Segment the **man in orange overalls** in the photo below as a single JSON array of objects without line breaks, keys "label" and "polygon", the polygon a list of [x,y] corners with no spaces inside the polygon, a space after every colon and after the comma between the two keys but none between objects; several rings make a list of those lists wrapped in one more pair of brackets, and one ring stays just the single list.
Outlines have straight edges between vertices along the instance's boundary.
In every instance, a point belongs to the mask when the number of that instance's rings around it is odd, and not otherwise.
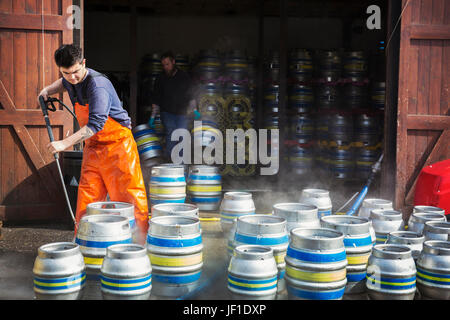
[{"label": "man in orange overalls", "polygon": [[138,242],[144,244],[148,225],[148,208],[146,192],[136,144],[131,131],[131,121],[127,111],[123,109],[122,105],[112,84],[105,76],[85,66],[86,61],[83,57],[81,49],[73,45],[62,45],[54,54],[55,61],[63,77],[43,89],[39,95],[47,99],[49,95],[55,94],[67,90],[73,105],[81,129],[65,139],[48,143],[48,150],[53,153],[60,152],[82,141],[85,141],[77,202],[75,235],[80,218],[85,214],[87,205],[92,202],[105,201],[108,193],[111,201],[116,201],[132,203],[135,207],[136,226],[138,230]]}]

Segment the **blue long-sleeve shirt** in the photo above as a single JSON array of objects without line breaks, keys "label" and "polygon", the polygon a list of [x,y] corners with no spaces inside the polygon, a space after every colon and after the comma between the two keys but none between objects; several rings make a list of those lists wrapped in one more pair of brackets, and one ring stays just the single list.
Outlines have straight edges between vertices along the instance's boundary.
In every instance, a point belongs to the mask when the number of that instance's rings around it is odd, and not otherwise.
[{"label": "blue long-sleeve shirt", "polygon": [[82,105],[89,104],[89,119],[87,125],[94,133],[94,134],[102,130],[106,121],[108,116],[115,120],[122,125],[131,129],[131,120],[126,110],[122,106],[121,102],[110,80],[103,76],[99,76],[99,73],[92,69],[87,68],[88,72],[84,80],[77,84],[73,85],[63,78],[63,85],[66,89],[73,105],[77,102]]}]

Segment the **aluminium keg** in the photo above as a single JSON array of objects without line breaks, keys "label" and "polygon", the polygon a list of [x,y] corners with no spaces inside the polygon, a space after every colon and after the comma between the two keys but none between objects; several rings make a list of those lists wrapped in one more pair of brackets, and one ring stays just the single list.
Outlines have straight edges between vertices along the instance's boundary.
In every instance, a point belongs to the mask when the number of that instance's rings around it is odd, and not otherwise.
[{"label": "aluminium keg", "polygon": [[343,233],[335,230],[324,228],[296,228],[291,231],[289,246],[285,260],[286,262],[286,282],[289,299],[328,300],[338,300],[342,299],[347,282],[346,271],[347,261]]},{"label": "aluminium keg", "polygon": [[429,221],[425,222],[423,234],[426,242],[428,240],[433,240],[450,241],[450,222],[436,221]]},{"label": "aluminium keg", "polygon": [[359,210],[358,215],[360,217],[365,218],[369,218],[370,216],[371,211],[376,209],[385,210],[393,210],[392,203],[392,201],[383,199],[371,198],[367,198],[369,199],[364,199],[364,200]]},{"label": "aluminium keg", "polygon": [[416,263],[417,269],[417,287],[422,296],[427,299],[446,300],[450,300],[450,241],[429,240],[424,242],[422,251]]},{"label": "aluminium keg", "polygon": [[297,139],[303,139],[307,141],[311,141],[314,136],[314,122],[311,116],[306,114],[301,115],[296,115],[289,118],[290,132],[292,138]]},{"label": "aluminium keg", "polygon": [[393,231],[388,234],[388,238],[385,244],[394,244],[408,246],[411,250],[413,259],[416,260],[419,256],[423,248],[424,236],[412,231]]},{"label": "aluminium keg", "polygon": [[379,115],[367,112],[362,112],[354,115],[354,130],[357,135],[368,136],[380,136],[382,130],[380,125],[381,119]]},{"label": "aluminium keg", "polygon": [[320,228],[320,221],[318,217],[318,210],[317,206],[309,204],[297,203],[278,203],[273,206],[273,215],[281,217],[286,220],[286,225],[288,236],[293,228]]},{"label": "aluminium keg", "polygon": [[78,245],[71,242],[56,242],[43,245],[38,248],[38,253],[35,259],[33,269],[33,288],[37,299],[56,299],[60,300],[65,299],[71,300],[80,298],[82,290],[85,284],[86,279],[85,266],[82,254]]},{"label": "aluminium keg", "polygon": [[285,287],[284,279],[285,267],[285,257],[288,244],[288,235],[286,227],[286,219],[276,216],[271,216],[259,214],[241,216],[237,218],[235,235],[234,240],[234,246],[249,244],[250,245],[260,245],[267,246],[272,248],[274,257],[277,264],[278,272],[278,292],[281,292]]},{"label": "aluminium keg", "polygon": [[368,66],[367,59],[363,51],[352,51],[350,52],[345,52],[343,59],[343,76],[346,78],[350,78],[354,77],[359,78],[364,78],[367,74]]},{"label": "aluminium keg", "polygon": [[243,192],[226,192],[221,202],[220,207],[220,219],[221,227],[224,233],[228,233],[230,231],[233,221],[239,217],[245,215],[255,214],[255,205],[251,193]]},{"label": "aluminium keg", "polygon": [[219,124],[211,121],[202,121],[201,126],[195,126],[191,131],[193,138],[193,145],[198,146],[206,147],[212,144],[214,141],[219,140],[223,136],[219,128]]},{"label": "aluminium keg", "polygon": [[184,203],[186,196],[186,180],[184,172],[184,167],[180,165],[160,165],[152,167],[151,174],[149,186],[149,191],[150,201],[152,205],[162,203]]},{"label": "aluminium keg", "polygon": [[384,82],[374,82],[371,88],[371,94],[370,92],[371,100],[371,104],[374,109],[384,110],[385,104],[386,87],[386,83]]},{"label": "aluminium keg", "polygon": [[340,53],[337,51],[317,51],[318,76],[319,78],[329,82],[332,81],[337,81],[341,77],[342,71],[342,61]]},{"label": "aluminium keg", "polygon": [[186,287],[196,282],[200,279],[203,263],[203,245],[201,231],[200,221],[197,217],[181,216],[161,216],[150,219],[147,241],[147,249],[150,259],[152,267],[153,285],[153,292],[158,295],[170,295],[176,295],[177,292],[184,291]]},{"label": "aluminium keg", "polygon": [[86,215],[103,214],[109,214],[122,216],[127,217],[129,221],[130,229],[134,237],[137,230],[135,215],[135,209],[133,204],[124,202],[110,201],[103,202],[94,202],[87,205],[86,210]]},{"label": "aluminium keg", "polygon": [[415,205],[413,209],[413,213],[424,212],[432,213],[436,213],[440,214],[445,215],[445,211],[444,209],[432,206],[419,205]]},{"label": "aluminium keg", "polygon": [[367,218],[362,218],[353,216],[341,215],[322,216],[321,221],[322,227],[334,229],[344,234],[344,243],[346,251],[346,255],[348,263],[347,268],[347,282],[345,290],[345,293],[351,294],[356,293],[361,293],[365,291],[365,282],[367,262],[372,250],[372,238],[370,232],[370,224]]},{"label": "aluminium keg", "polygon": [[196,205],[192,204],[184,203],[163,203],[157,204],[152,206],[151,211],[151,218],[163,216],[182,216],[199,217],[199,209]]},{"label": "aluminium keg", "polygon": [[355,178],[359,179],[364,180],[368,179],[372,171],[372,167],[376,162],[379,158],[381,154],[381,150],[375,150],[367,148],[356,148],[354,152],[355,166]]},{"label": "aluminium keg", "polygon": [[300,144],[296,145],[288,149],[289,160],[290,168],[290,172],[297,175],[302,175],[310,173],[313,166],[314,152],[313,148],[310,146],[303,146]]},{"label": "aluminium keg", "polygon": [[289,91],[288,100],[290,105],[303,106],[307,106],[312,107],[312,106],[314,102],[314,94],[313,89],[312,87],[308,85],[298,84],[294,84],[290,86]]},{"label": "aluminium keg", "polygon": [[273,249],[267,246],[253,245],[240,245],[235,248],[233,255],[230,260],[228,268],[228,288],[231,292],[234,299],[255,300],[263,299],[264,300],[271,300],[275,299],[277,291],[277,265],[273,253]]},{"label": "aluminium keg", "polygon": [[190,202],[198,206],[201,211],[215,211],[219,208],[221,199],[222,192],[221,175],[218,167],[205,165],[190,165],[187,186],[187,195]]},{"label": "aluminium keg", "polygon": [[[326,155],[326,160],[328,171],[331,177],[335,179],[340,179],[344,180],[353,178],[355,169],[354,154],[353,150],[350,148],[330,147],[329,145]],[[339,143],[339,141],[335,141],[333,142]]]},{"label": "aluminium keg", "polygon": [[320,189],[313,189],[307,188],[309,189],[303,189],[299,201],[300,203],[311,204],[317,206],[318,210],[318,215],[319,219],[324,216],[331,215],[332,205],[328,190]]},{"label": "aluminium keg", "polygon": [[402,225],[403,221],[402,218],[402,214],[400,211],[385,209],[372,209],[369,218],[372,224],[376,237],[376,244],[385,244],[387,240],[389,232],[398,231],[402,230]]},{"label": "aluminium keg", "polygon": [[317,99],[318,108],[321,109],[339,108],[341,101],[341,91],[340,91],[338,86],[334,85],[331,85],[323,84],[318,87],[317,92],[317,96],[316,101]]},{"label": "aluminium keg", "polygon": [[438,213],[418,212],[417,213],[413,213],[410,217],[408,221],[408,230],[420,234],[424,233],[423,232],[425,222],[430,221],[439,221],[446,222],[446,217],[443,215]]},{"label": "aluminium keg", "polygon": [[189,55],[180,53],[177,53],[175,56],[176,66],[180,69],[186,72],[188,72],[190,68],[189,59]]},{"label": "aluminium keg", "polygon": [[290,51],[288,65],[289,76],[300,81],[304,81],[308,80],[312,77],[313,69],[313,63],[312,58],[310,52],[304,49],[294,49]]},{"label": "aluminium keg", "polygon": [[137,147],[140,160],[143,161],[153,158],[162,156],[162,148],[160,144],[158,136],[155,130],[150,128],[149,124],[142,124],[133,128],[133,135],[136,142]]},{"label": "aluminium keg", "polygon": [[368,88],[366,85],[358,83],[356,77],[351,80],[356,82],[345,83],[343,90],[344,101],[343,99],[343,106],[345,109],[349,109],[366,108],[368,103]]},{"label": "aluminium keg", "polygon": [[145,300],[149,298],[152,285],[152,270],[149,258],[145,247],[135,244],[120,244],[107,247],[106,254],[101,269],[101,288],[104,299],[122,299]]},{"label": "aluminium keg", "polygon": [[386,244],[381,244],[375,246],[369,259],[367,269],[366,284],[369,297],[373,300],[413,300],[416,292],[416,267],[412,255],[411,249],[402,245]]}]

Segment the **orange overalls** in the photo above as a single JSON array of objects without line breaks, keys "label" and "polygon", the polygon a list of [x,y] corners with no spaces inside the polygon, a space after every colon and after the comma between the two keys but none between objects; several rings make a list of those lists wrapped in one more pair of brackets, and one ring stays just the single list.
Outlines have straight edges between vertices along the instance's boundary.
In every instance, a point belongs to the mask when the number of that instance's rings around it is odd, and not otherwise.
[{"label": "orange overalls", "polygon": [[[136,225],[141,233],[145,235],[148,228],[148,208],[147,197],[136,144],[130,129],[123,126],[109,116],[103,129],[85,141],[85,146],[83,150],[83,155],[76,210],[76,225],[75,232],[81,217],[85,214],[87,205],[92,202],[105,201],[108,193],[111,201],[129,202],[135,206],[135,213]],[[89,104],[81,105],[76,101],[74,108],[80,127],[87,125],[89,117]]]}]

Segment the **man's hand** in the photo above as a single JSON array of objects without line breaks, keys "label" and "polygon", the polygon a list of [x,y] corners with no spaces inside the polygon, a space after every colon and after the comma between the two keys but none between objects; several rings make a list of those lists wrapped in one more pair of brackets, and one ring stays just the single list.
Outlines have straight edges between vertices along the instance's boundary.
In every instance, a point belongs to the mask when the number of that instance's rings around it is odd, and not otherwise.
[{"label": "man's hand", "polygon": [[46,102],[47,98],[48,99],[49,94],[46,88],[44,88],[39,94],[37,98],[38,103],[39,105],[39,97],[42,96]]},{"label": "man's hand", "polygon": [[50,153],[54,154],[65,150],[69,147],[65,141],[63,140],[59,140],[61,141],[56,141],[50,142],[47,146],[48,149]]}]

